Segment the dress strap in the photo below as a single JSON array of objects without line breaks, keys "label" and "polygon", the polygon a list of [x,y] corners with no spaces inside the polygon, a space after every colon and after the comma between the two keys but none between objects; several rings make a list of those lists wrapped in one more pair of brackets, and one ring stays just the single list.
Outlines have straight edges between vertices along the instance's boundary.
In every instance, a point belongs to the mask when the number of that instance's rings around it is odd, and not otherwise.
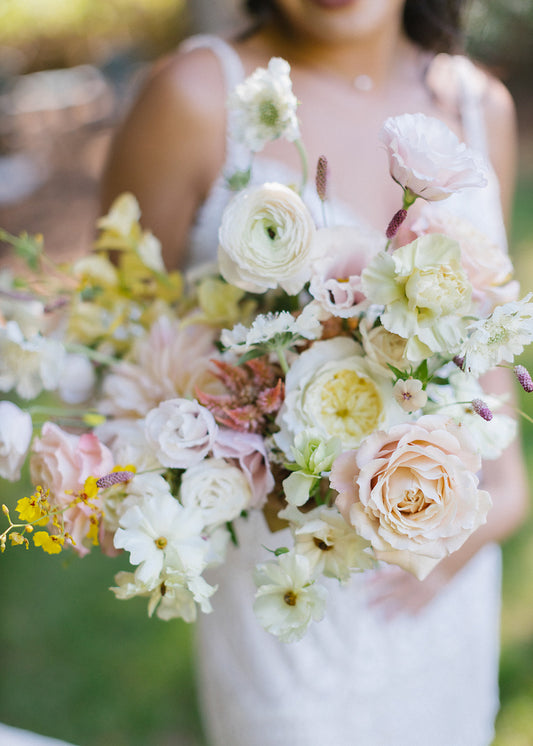
[{"label": "dress strap", "polygon": [[487,157],[488,153],[486,126],[483,109],[483,99],[486,87],[486,81],[484,77],[470,60],[462,56],[453,56],[453,63],[456,70],[459,88],[459,104],[465,139],[467,144]]},{"label": "dress strap", "polygon": [[[216,57],[220,65],[223,75],[225,88],[227,95],[246,78],[243,64],[236,50],[226,41],[220,37],[208,34],[199,34],[186,39],[180,46],[180,51],[186,53],[198,49],[209,49]],[[232,111],[227,111],[226,140],[226,159],[223,171],[231,173],[239,169],[244,169],[249,166],[250,154],[248,149],[242,143],[236,143],[230,136]]]}]

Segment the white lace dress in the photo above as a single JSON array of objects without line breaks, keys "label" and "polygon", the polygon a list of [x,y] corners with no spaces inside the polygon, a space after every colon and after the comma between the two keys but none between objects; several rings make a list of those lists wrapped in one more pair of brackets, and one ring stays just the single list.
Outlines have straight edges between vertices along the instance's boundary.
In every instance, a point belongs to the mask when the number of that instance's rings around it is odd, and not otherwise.
[{"label": "white lace dress", "polygon": [[[487,746],[492,742],[494,720],[498,707],[497,679],[499,646],[500,548],[486,545],[419,616],[400,616],[389,622],[367,605],[367,578],[356,574],[346,587],[330,580],[327,616],[322,622],[312,624],[303,641],[284,645],[261,628],[252,611],[253,590],[252,571],[256,563],[270,558],[261,546],[283,546],[283,534],[270,535],[260,512],[237,525],[239,550],[231,550],[226,564],[210,578],[220,587],[213,598],[214,614],[202,615],[198,627],[198,670],[200,699],[210,746]],[[483,190],[470,190],[449,199],[447,207],[505,241],[497,183],[491,170],[489,186]],[[191,236],[189,264],[214,260],[220,216],[229,196],[221,176],[200,211]],[[449,58],[461,84],[463,126],[470,144],[484,150],[484,135],[475,68],[463,58]],[[204,36],[191,39],[187,45],[209,47],[220,60],[228,88],[243,79],[242,64],[233,49],[218,38]],[[254,162],[254,181],[285,180],[290,176],[282,164],[257,158]],[[334,204],[336,224],[362,224],[347,206]],[[228,142],[226,167],[230,171],[243,164],[240,149]],[[307,196],[312,210],[319,208],[310,189]]]}]

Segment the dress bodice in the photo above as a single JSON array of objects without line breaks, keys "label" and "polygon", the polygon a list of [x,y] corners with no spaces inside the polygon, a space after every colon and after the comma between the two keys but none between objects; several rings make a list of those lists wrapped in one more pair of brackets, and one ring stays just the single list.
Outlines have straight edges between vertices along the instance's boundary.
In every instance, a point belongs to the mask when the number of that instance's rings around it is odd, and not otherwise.
[{"label": "dress bodice", "polygon": [[[464,57],[440,54],[431,63],[447,81],[450,87],[457,90],[462,127],[466,144],[480,155],[484,161],[488,183],[486,187],[464,189],[454,194],[441,204],[444,210],[467,220],[501,246],[507,246],[497,178],[488,158],[482,101],[486,84],[484,77],[470,61]],[[224,167],[212,186],[206,199],[197,212],[189,238],[187,267],[214,261],[216,257],[218,229],[224,209],[232,194],[226,184],[226,176],[249,166],[250,154],[244,145],[235,142],[227,135],[226,142],[226,157]],[[182,46],[184,52],[198,48],[209,48],[219,60],[228,93],[245,78],[243,65],[235,49],[221,38],[208,35],[200,35],[188,39]],[[258,184],[273,181],[289,184],[298,184],[300,175],[280,161],[256,154],[253,161],[251,183]],[[331,225],[354,226],[369,232],[377,232],[354,208],[335,197],[328,202]],[[303,192],[303,198],[318,225],[321,220],[321,206],[313,184],[308,181]]]}]

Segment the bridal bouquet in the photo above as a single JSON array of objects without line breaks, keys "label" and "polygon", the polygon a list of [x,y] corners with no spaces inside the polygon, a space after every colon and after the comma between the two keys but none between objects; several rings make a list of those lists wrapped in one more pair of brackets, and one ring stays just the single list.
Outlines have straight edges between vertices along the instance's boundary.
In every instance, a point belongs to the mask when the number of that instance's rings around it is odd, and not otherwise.
[{"label": "bridal bouquet", "polygon": [[[37,545],[50,554],[69,549],[86,556],[97,544],[106,554],[128,553],[132,571],[117,574],[113,591],[120,600],[146,595],[150,615],[194,621],[198,610],[209,613],[216,588],[208,582],[208,568],[223,564],[251,510],[263,510],[272,530],[272,548],[259,547],[254,606],[260,624],[284,641],[298,640],[327,607],[323,576],[347,583],[352,573],[371,568],[379,561],[398,565],[422,579],[486,520],[492,499],[477,481],[482,459],[496,459],[515,435],[515,420],[497,411],[503,401],[482,389],[479,377],[496,366],[512,367],[525,390],[533,389],[528,371],[513,360],[533,338],[533,305],[530,294],[519,300],[507,252],[465,221],[442,210],[439,204],[455,191],[485,185],[479,160],[443,123],[416,113],[387,119],[380,136],[404,201],[382,236],[350,226],[328,224],[328,161],[320,157],[316,174],[317,220],[295,188],[279,183],[253,184],[253,156],[269,141],[282,136],[295,143],[305,161],[287,63],[276,58],[240,85],[229,98],[231,133],[250,151],[250,168],[227,175],[228,201],[219,231],[218,263],[184,275],[165,271],[157,238],[140,228],[140,210],[133,195],[122,194],[99,224],[93,253],[68,265],[54,265],[36,237],[2,235],[34,270],[26,279],[0,275],[0,389],[13,395],[0,403],[0,476],[16,482],[28,453],[34,493],[3,509],[6,525],[0,547]],[[412,202],[420,198],[427,203],[407,235],[403,225]]]}]

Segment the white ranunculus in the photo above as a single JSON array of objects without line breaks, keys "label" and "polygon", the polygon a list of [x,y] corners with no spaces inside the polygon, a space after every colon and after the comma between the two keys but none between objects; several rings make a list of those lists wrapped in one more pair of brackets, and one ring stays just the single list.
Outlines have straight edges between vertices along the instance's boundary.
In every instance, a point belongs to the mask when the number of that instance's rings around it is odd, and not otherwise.
[{"label": "white ranunculus", "polygon": [[293,296],[300,291],[309,278],[315,228],[309,211],[299,196],[288,187],[275,183],[267,183],[260,186],[249,187],[236,195],[225,208],[219,233],[219,246],[218,257],[221,273],[227,281],[247,291],[261,293],[270,288],[280,287]]},{"label": "white ranunculus", "polygon": [[163,402],[157,407],[148,412],[145,419],[145,432],[147,440],[162,465],[171,468],[178,468],[185,469],[201,461],[211,449],[217,434],[218,427],[211,412],[194,400],[175,398]]},{"label": "white ranunculus", "polygon": [[228,98],[228,107],[230,114],[230,127],[232,138],[243,143],[254,152],[261,150],[266,143],[283,136],[291,142],[301,137],[296,112],[298,102],[292,91],[289,63],[280,58],[271,58],[267,69],[259,68],[233,91]]},{"label": "white ranunculus", "polygon": [[68,404],[78,404],[87,401],[93,392],[96,381],[96,377],[93,366],[90,360],[82,355],[74,354],[70,354],[65,357],[58,388],[58,392],[62,400]]},{"label": "white ranunculus", "polygon": [[186,470],[182,477],[180,491],[180,497],[183,505],[193,507],[200,510],[206,526],[211,527],[223,524],[236,518],[249,506],[252,495],[250,485],[243,472],[223,459],[208,458],[197,465]]},{"label": "white ranunculus", "polygon": [[479,156],[468,148],[442,121],[419,113],[392,117],[386,120],[380,134],[380,138],[387,148],[390,172],[393,179],[416,195],[430,201],[445,199],[453,193],[466,187],[484,187],[487,182]]},{"label": "white ranunculus", "polygon": [[375,430],[383,427],[398,408],[391,395],[392,385],[387,377],[377,375],[362,355],[361,348],[352,340],[346,337],[338,337],[329,340],[316,342],[299,356],[290,368],[286,378],[285,400],[276,419],[281,431],[275,435],[275,440],[290,459],[295,436],[303,430],[314,429],[323,440],[338,436],[344,449],[357,447],[365,437]]},{"label": "white ranunculus", "polygon": [[17,481],[20,477],[20,469],[25,460],[32,436],[32,423],[31,416],[13,403],[8,401],[0,401],[0,477],[12,481]]},{"label": "white ranunculus", "polygon": [[264,628],[283,642],[293,642],[302,638],[312,620],[319,621],[324,617],[327,593],[324,587],[314,582],[310,564],[307,558],[300,554],[288,553],[282,555],[275,560],[257,566],[254,575],[255,582],[258,587],[254,604],[254,611],[259,621]]},{"label": "white ranunculus", "polygon": [[382,324],[389,331],[407,340],[405,355],[410,361],[416,362],[428,357],[435,352],[448,353],[458,349],[465,335],[466,325],[465,317],[471,309],[471,286],[460,264],[460,249],[458,243],[442,235],[432,234],[420,238],[395,250],[392,255],[381,251],[362,272],[362,282],[365,293],[372,302],[384,305],[385,309],[380,318]]},{"label": "white ranunculus", "polygon": [[127,550],[130,554],[130,562],[135,565],[139,565],[136,574],[140,582],[145,583],[155,582],[159,577],[161,572],[175,565],[193,575],[201,573],[205,566],[206,545],[201,536],[203,526],[202,513],[196,509],[183,506],[169,493],[145,499],[139,504],[134,504],[120,516],[119,525],[114,538],[115,548]]},{"label": "white ranunculus", "polygon": [[37,334],[29,339],[25,339],[17,323],[10,320],[4,327],[0,327],[0,390],[7,392],[14,389],[19,396],[26,399],[33,399],[43,390],[53,390],[57,388],[61,377],[65,352],[63,347],[60,343]]}]

